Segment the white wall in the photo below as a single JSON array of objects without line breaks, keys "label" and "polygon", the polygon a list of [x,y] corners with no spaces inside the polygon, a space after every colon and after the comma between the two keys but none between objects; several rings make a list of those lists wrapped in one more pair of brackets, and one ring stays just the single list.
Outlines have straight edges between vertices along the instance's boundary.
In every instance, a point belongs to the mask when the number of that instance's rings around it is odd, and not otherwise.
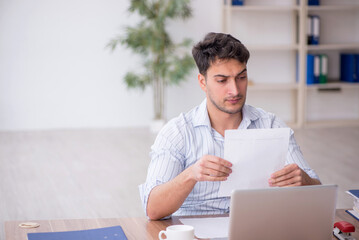
[{"label": "white wall", "polygon": [[[57,0],[0,0],[0,130],[21,130],[66,128],[144,126],[150,122],[153,116],[151,88],[145,91],[128,90],[122,80],[127,71],[137,69],[141,60],[128,50],[119,48],[113,53],[104,48],[109,40],[121,32],[124,26],[135,23],[138,18],[131,16],[126,12],[129,1],[119,0],[65,0],[61,1]],[[190,37],[197,43],[208,31],[221,31],[221,0],[193,0],[194,17],[186,22],[170,22],[169,29],[175,39]],[[204,96],[196,83],[196,70],[192,76],[179,87],[168,88],[168,97],[167,114],[168,118],[176,116],[183,111],[187,111],[202,100]]]},{"label": "white wall", "polygon": [[[0,130],[31,130],[42,129],[127,127],[148,125],[153,118],[152,89],[143,92],[136,90],[128,90],[123,82],[124,74],[131,70],[137,70],[141,64],[140,58],[129,50],[119,47],[113,54],[105,47],[109,40],[123,31],[124,26],[135,24],[138,18],[127,13],[129,0],[31,0],[0,0]],[[185,22],[170,21],[168,29],[177,42],[187,36],[198,42],[209,31],[222,31],[222,0],[192,0],[193,18]],[[197,83],[197,72],[195,69],[191,76],[179,86],[170,87],[167,92],[167,102],[166,111],[168,119],[188,110],[201,102],[204,96]],[[248,65],[250,78],[258,82],[264,82],[272,75],[280,82],[292,81],[294,72],[292,61],[284,66],[280,64],[280,71],[272,72],[274,68],[269,68],[268,62],[274,63],[280,59],[295,59],[290,55],[277,55],[274,59],[271,53],[254,52]],[[267,30],[274,28],[255,13],[238,19],[235,23],[241,25],[233,34],[245,43],[249,42],[278,40],[278,31],[272,32]],[[275,113],[285,121],[290,121],[295,114],[293,111],[295,102],[288,101],[290,93],[281,92],[274,98],[263,92],[250,92],[247,99],[249,103]],[[326,107],[328,97],[309,92],[307,114],[309,120],[318,120],[333,115]],[[339,93],[343,100],[330,104],[331,109],[343,109],[342,118],[357,118],[359,114],[359,103],[353,103],[358,97],[358,91]],[[341,29],[340,36],[346,35],[351,42],[353,35],[348,33],[344,20],[350,17],[355,20],[355,27],[359,24],[358,12],[342,17],[345,12],[339,15],[344,24],[338,23]],[[337,29],[335,21],[323,28],[323,39],[336,41],[331,28]],[[290,36],[291,24],[286,21],[281,21],[283,25],[282,36]],[[337,67],[329,70],[329,76],[338,75]],[[287,19],[285,12],[271,17]],[[248,21],[252,23],[259,28],[247,28]],[[279,37],[280,41],[291,42],[290,38]],[[356,43],[359,35],[358,30],[354,35]],[[349,94],[350,104],[344,104]],[[282,3],[288,0],[275,0]],[[265,38],[260,38],[265,33]]]}]

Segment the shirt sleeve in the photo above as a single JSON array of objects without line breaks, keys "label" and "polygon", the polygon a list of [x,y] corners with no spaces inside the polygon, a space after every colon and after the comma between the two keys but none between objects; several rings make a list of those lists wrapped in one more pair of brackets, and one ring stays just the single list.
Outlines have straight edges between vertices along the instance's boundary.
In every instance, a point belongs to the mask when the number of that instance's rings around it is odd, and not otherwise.
[{"label": "shirt sleeve", "polygon": [[[309,164],[306,162],[300,149],[300,148],[296,142],[294,135],[294,131],[290,128],[290,134],[288,151],[287,155],[286,164],[296,164],[303,170],[312,178],[314,178],[320,180],[318,176],[314,170],[310,168]],[[288,127],[283,121],[274,116],[274,119],[272,127],[275,128],[284,127]]]},{"label": "shirt sleeve", "polygon": [[151,148],[150,157],[151,157],[151,161],[148,168],[147,178],[145,183],[139,185],[139,189],[142,205],[147,216],[147,208],[148,198],[153,188],[157,186],[167,182],[174,178],[184,170],[184,158],[181,152],[183,149],[183,142],[181,134],[177,129],[170,126],[165,126],[163,130],[161,130],[156,139],[155,142]]}]

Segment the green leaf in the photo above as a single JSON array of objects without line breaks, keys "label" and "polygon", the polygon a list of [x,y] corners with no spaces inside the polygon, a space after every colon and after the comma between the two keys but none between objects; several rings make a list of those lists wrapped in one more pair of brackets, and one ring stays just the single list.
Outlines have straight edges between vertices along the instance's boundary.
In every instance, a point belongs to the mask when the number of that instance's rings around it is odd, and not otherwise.
[{"label": "green leaf", "polygon": [[171,65],[171,67],[168,73],[167,79],[169,84],[179,84],[191,71],[195,66],[195,65],[194,61],[192,57],[192,56],[188,55],[188,54],[181,58],[177,57],[173,58]]},{"label": "green leaf", "polygon": [[120,44],[120,40],[117,38],[113,39],[109,40],[111,41],[106,45],[106,47],[111,49],[111,51],[114,51],[118,44]]},{"label": "green leaf", "polygon": [[126,83],[128,88],[140,88],[144,91],[145,87],[151,83],[151,79],[149,75],[143,74],[145,75],[138,75],[134,73],[130,72],[126,74],[124,79]]},{"label": "green leaf", "polygon": [[154,18],[156,14],[155,13],[153,9],[153,5],[152,7],[149,2],[145,0],[131,0],[131,3],[129,8],[129,12],[137,12],[142,16],[146,17],[146,18],[150,19]]},{"label": "green leaf", "polygon": [[185,19],[191,16],[192,12],[190,6],[190,0],[130,0],[129,12],[139,14],[142,19],[134,26],[127,26],[123,35],[110,40],[106,46],[113,50],[120,44],[130,49],[135,53],[143,56],[143,66],[146,70],[146,74],[141,74],[130,72],[127,73],[124,80],[129,88],[138,88],[145,89],[146,86],[150,85],[157,79],[165,79],[166,83],[175,84],[183,80],[190,71],[195,65],[191,56],[182,54],[182,57],[179,56],[178,49],[187,47],[192,44],[192,40],[186,39],[178,44],[174,44],[166,29],[166,23],[168,19],[180,18]]}]

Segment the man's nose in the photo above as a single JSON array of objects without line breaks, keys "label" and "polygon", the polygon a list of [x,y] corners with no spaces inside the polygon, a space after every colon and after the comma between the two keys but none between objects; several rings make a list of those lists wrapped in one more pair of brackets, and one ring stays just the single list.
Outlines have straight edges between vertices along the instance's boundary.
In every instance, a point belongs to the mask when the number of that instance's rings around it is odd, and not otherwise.
[{"label": "man's nose", "polygon": [[229,81],[228,86],[228,94],[231,95],[235,96],[238,95],[239,91],[239,87],[235,80],[231,80],[233,81]]}]

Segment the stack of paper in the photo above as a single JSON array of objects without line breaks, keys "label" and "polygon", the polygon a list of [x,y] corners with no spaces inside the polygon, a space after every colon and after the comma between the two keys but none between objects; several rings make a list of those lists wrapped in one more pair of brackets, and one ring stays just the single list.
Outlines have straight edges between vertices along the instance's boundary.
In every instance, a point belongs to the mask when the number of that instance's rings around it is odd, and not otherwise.
[{"label": "stack of paper", "polygon": [[219,189],[218,196],[221,197],[231,196],[232,189],[244,189],[265,188],[269,188],[268,179],[270,178],[271,174],[283,168],[285,165],[289,142],[290,130],[289,128],[279,128],[275,129],[225,130],[224,158],[232,163],[232,172],[226,181],[222,182]]},{"label": "stack of paper", "polygon": [[352,210],[347,210],[347,212],[359,221],[359,189],[357,190],[348,190],[347,193],[354,197],[354,205]]},{"label": "stack of paper", "polygon": [[219,239],[223,238],[226,239],[228,238],[229,220],[229,217],[217,217],[209,218],[211,217],[207,218],[183,218],[179,220],[183,223],[183,224],[193,226],[195,230],[195,236],[198,238],[210,239],[214,238]]}]

